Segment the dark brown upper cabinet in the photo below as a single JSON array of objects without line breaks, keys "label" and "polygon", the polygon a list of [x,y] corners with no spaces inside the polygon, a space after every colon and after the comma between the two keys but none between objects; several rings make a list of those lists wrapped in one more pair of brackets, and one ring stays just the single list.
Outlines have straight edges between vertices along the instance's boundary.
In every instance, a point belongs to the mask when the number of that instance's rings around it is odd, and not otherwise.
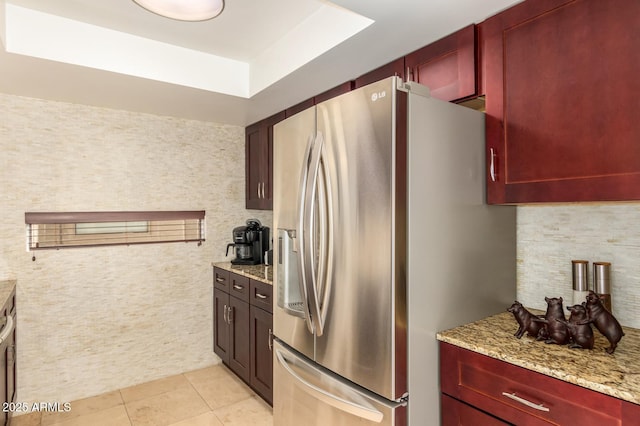
[{"label": "dark brown upper cabinet", "polygon": [[527,0],[490,18],[482,24],[486,87],[486,130],[487,202],[492,203],[509,203],[638,200],[640,196],[640,82],[640,0],[603,1],[599,0]]},{"label": "dark brown upper cabinet", "polygon": [[245,128],[245,179],[246,185],[245,189],[246,209],[271,210],[273,205],[272,194],[273,135],[273,126],[283,120],[316,104],[352,90],[354,83],[349,81],[317,95],[268,118],[253,124]]},{"label": "dark brown upper cabinet", "polygon": [[447,101],[459,101],[474,98],[480,94],[479,85],[480,80],[478,70],[479,59],[476,38],[476,25],[470,25],[452,34],[426,46],[406,56],[404,61],[408,74],[407,79],[417,82],[430,88],[431,97]]},{"label": "dark brown upper cabinet", "polygon": [[273,126],[277,123],[285,118],[285,111],[279,113],[247,127],[245,131],[245,186],[246,208],[250,209],[271,210],[273,201],[272,198],[272,175],[273,153]]}]

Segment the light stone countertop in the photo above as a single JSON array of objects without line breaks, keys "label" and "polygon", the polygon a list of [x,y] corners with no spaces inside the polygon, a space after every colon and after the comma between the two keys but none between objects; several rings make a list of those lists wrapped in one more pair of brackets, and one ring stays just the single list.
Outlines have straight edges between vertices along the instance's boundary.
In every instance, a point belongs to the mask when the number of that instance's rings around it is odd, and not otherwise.
[{"label": "light stone countertop", "polygon": [[16,280],[0,280],[0,308],[2,308],[6,303],[13,292],[16,286]]},{"label": "light stone countertop", "polygon": [[246,276],[253,279],[272,285],[273,281],[272,275],[273,273],[273,267],[268,265],[261,264],[257,265],[235,265],[230,262],[220,262],[218,263],[212,263],[212,267],[217,267],[237,274]]},{"label": "light stone countertop", "polygon": [[[613,355],[607,354],[604,349],[609,346],[608,341],[594,328],[595,343],[594,350],[570,349],[565,345],[546,344],[525,335],[519,340],[513,335],[519,327],[512,313],[504,312],[472,323],[437,333],[438,340],[448,343],[546,375],[640,405],[640,330],[623,326],[624,334]],[[544,313],[536,310],[529,310],[535,314]]]}]

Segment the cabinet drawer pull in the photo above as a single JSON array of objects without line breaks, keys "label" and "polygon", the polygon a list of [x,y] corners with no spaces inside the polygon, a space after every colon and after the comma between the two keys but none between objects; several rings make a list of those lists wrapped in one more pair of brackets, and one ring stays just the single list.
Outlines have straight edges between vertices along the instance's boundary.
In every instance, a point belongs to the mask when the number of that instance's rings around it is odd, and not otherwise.
[{"label": "cabinet drawer pull", "polygon": [[225,304],[223,308],[223,316],[224,322],[228,324],[227,315],[228,311],[227,310],[227,305]]},{"label": "cabinet drawer pull", "polygon": [[216,282],[221,283],[225,283],[225,279],[220,277],[216,277]]},{"label": "cabinet drawer pull", "polygon": [[514,393],[512,393],[502,392],[502,395],[514,400],[520,403],[529,407],[540,411],[548,412],[551,410],[547,407],[546,407],[542,404],[536,404],[523,398],[519,397]]},{"label": "cabinet drawer pull", "polygon": [[233,321],[232,313],[232,309],[229,305],[229,308],[228,306],[227,321],[230,326]]},{"label": "cabinet drawer pull", "polygon": [[268,298],[269,297],[265,295],[260,293],[256,293],[255,296],[260,299],[264,299],[263,300]]},{"label": "cabinet drawer pull", "polygon": [[243,290],[244,288],[245,287],[240,285],[234,284],[233,287],[234,289],[240,291],[238,290]]},{"label": "cabinet drawer pull", "polygon": [[273,343],[273,333],[271,328],[269,328],[268,335],[268,347],[270,351],[272,351]]}]

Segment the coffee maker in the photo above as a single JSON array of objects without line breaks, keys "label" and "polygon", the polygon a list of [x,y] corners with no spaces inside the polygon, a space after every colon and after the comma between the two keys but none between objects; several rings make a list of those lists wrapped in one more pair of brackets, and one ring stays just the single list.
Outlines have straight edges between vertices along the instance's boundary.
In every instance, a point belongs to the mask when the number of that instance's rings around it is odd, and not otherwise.
[{"label": "coffee maker", "polygon": [[230,263],[240,265],[255,265],[264,263],[264,257],[265,253],[269,248],[270,235],[269,228],[261,225],[261,222],[257,219],[250,219],[246,221],[246,226],[241,226],[233,228],[232,236],[234,242],[227,245],[226,255],[228,256],[230,247],[234,247],[235,257]]}]

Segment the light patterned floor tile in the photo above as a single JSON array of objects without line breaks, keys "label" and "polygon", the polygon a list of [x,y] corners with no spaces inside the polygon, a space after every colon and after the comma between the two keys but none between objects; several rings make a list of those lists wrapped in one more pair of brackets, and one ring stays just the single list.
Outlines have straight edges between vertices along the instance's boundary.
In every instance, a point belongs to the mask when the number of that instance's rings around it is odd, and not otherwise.
[{"label": "light patterned floor tile", "polygon": [[184,374],[212,410],[239,402],[255,395],[253,391],[240,379],[238,378],[223,366],[215,366]]},{"label": "light patterned floor tile", "polygon": [[220,419],[225,426],[273,426],[272,408],[258,397],[253,397],[213,411],[216,416]]},{"label": "light patterned floor tile", "polygon": [[126,403],[126,408],[133,426],[165,426],[208,412],[209,408],[205,402],[191,386],[184,388],[184,387],[147,398]]},{"label": "light patterned floor tile", "polygon": [[181,389],[191,388],[191,386],[183,374],[181,374],[157,380],[125,388],[120,391],[123,401],[127,403],[147,398],[171,391]]},{"label": "light patterned floor tile", "polygon": [[11,422],[11,426],[40,426],[41,422],[42,412],[33,412],[26,414],[12,417]]},{"label": "light patterned floor tile", "polygon": [[217,418],[213,412],[209,411],[201,415],[178,422],[170,425],[171,426],[224,426],[222,422]]},{"label": "light patterned floor tile", "polygon": [[91,414],[124,404],[119,391],[115,391],[100,395],[71,402],[70,407],[70,411],[66,412],[42,412],[42,418],[41,422],[42,426],[47,426],[58,423],[80,416]]},{"label": "light patterned floor tile", "polygon": [[120,405],[114,407],[88,414],[73,417],[57,423],[53,423],[52,426],[132,426],[124,406],[125,405]]}]

